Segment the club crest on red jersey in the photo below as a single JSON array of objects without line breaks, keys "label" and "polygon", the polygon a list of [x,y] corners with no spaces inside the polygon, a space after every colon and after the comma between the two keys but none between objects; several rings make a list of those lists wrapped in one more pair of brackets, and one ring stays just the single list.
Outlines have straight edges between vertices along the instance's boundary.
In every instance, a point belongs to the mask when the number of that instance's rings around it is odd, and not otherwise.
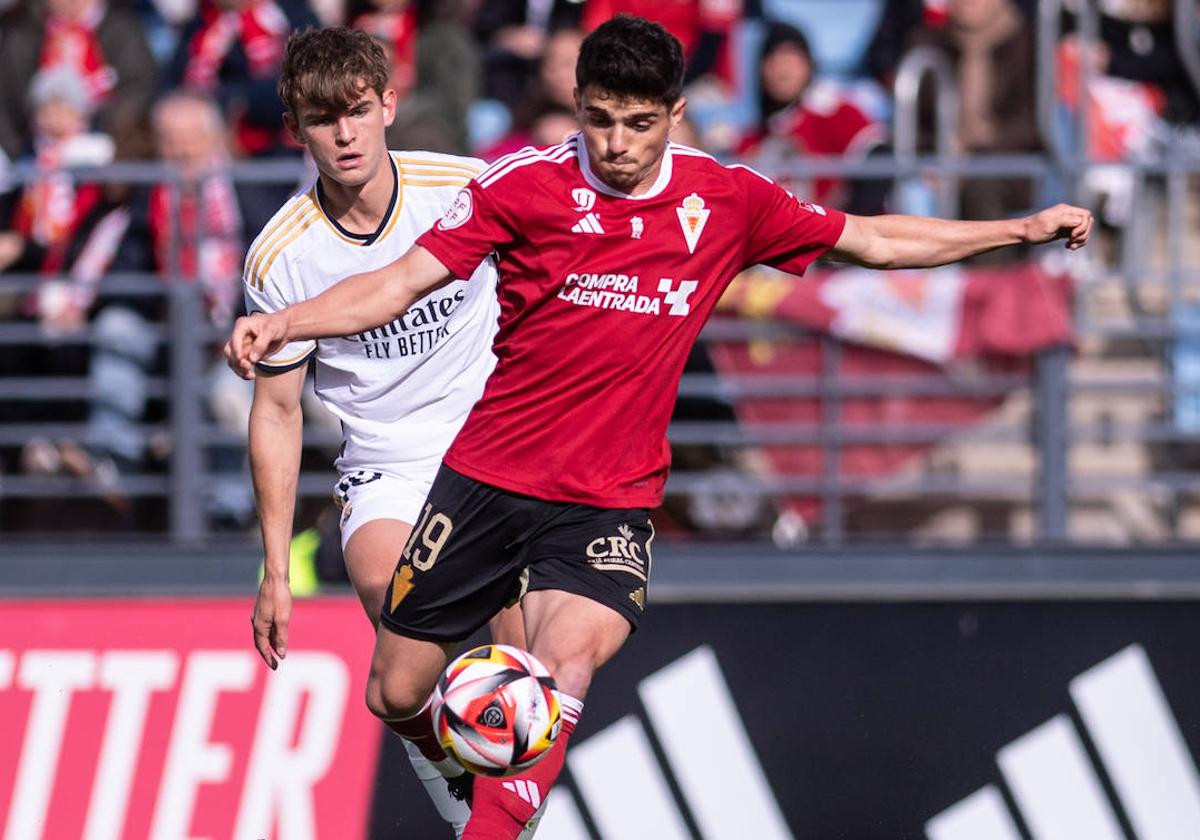
[{"label": "club crest on red jersey", "polygon": [[631,238],[636,239],[641,239],[644,231],[644,221],[642,217],[638,216],[634,216],[631,220]]},{"label": "club crest on red jersey", "polygon": [[697,193],[693,193],[684,199],[681,206],[676,208],[682,231],[690,253],[694,253],[697,244],[706,224],[711,211],[705,208],[705,202]]}]

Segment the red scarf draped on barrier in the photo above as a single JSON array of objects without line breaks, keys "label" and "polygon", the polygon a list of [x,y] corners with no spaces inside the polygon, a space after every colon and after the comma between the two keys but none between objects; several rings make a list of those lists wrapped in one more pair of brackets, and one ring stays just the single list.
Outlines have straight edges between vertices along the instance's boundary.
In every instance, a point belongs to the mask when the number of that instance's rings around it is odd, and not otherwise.
[{"label": "red scarf draped on barrier", "polygon": [[[1065,276],[1051,276],[1032,264],[1000,269],[949,268],[927,271],[883,272],[849,269],[819,273],[801,283],[787,275],[763,269],[748,271],[732,284],[721,304],[723,311],[795,324],[844,339],[838,371],[841,377],[895,377],[898,381],[946,373],[945,365],[968,362],[992,374],[1028,372],[1034,353],[1071,341],[1070,282]],[[1000,394],[974,395],[966,391],[934,395],[907,392],[850,394],[840,399],[840,428],[884,430],[914,424],[941,424],[965,428],[980,421],[1005,398]],[[810,338],[778,341],[715,342],[709,348],[716,371],[731,378],[778,374],[819,378],[825,365],[822,344]],[[840,474],[849,479],[882,478],[898,471],[929,450],[933,443],[848,443],[840,447]],[[821,421],[822,403],[816,396],[742,397],[733,405],[740,423],[781,423],[814,426]],[[761,446],[762,459],[767,475],[814,477],[822,474],[824,452],[819,444]],[[810,496],[782,497],[779,503],[811,520],[820,515],[820,499]]]}]

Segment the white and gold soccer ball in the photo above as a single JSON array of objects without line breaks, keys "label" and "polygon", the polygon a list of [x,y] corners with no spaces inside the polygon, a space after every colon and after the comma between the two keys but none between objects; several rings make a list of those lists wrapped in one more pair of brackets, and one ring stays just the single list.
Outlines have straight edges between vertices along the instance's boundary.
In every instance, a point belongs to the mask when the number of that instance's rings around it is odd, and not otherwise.
[{"label": "white and gold soccer ball", "polygon": [[437,684],[432,701],[432,713],[435,732],[444,750],[470,772],[490,776],[505,776],[521,772],[534,764],[550,750],[561,729],[562,717],[558,690],[546,667],[529,652],[507,645],[492,644],[473,648],[451,662]]}]

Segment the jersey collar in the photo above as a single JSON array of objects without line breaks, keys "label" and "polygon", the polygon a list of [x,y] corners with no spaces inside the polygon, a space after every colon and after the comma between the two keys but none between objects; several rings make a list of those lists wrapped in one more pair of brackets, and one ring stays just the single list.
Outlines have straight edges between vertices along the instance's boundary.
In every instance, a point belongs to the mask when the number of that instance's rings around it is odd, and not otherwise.
[{"label": "jersey collar", "polygon": [[325,211],[322,185],[319,176],[314,186],[313,194],[314,200],[325,221],[332,227],[337,234],[347,241],[365,246],[372,245],[387,234],[395,222],[398,206],[401,200],[401,176],[397,163],[389,151],[386,156],[392,169],[393,179],[393,189],[388,206],[376,230],[372,233],[362,234],[347,230]]},{"label": "jersey collar", "polygon": [[615,189],[607,185],[592,171],[584,139],[581,133],[577,135],[577,156],[580,169],[585,181],[597,192],[613,197],[637,201],[651,199],[662,193],[670,182],[672,174],[672,143],[668,141],[662,160],[658,177],[649,190],[639,195],[631,195]]}]

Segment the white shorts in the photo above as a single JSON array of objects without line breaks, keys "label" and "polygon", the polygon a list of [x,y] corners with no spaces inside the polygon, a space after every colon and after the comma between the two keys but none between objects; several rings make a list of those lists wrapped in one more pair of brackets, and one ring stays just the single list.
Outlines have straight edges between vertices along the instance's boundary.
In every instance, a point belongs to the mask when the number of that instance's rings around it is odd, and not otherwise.
[{"label": "white shorts", "polygon": [[343,473],[333,491],[334,499],[340,510],[341,545],[344,552],[349,539],[357,529],[368,522],[379,519],[392,519],[411,524],[416,523],[437,469],[403,477],[377,470],[363,469]]}]

